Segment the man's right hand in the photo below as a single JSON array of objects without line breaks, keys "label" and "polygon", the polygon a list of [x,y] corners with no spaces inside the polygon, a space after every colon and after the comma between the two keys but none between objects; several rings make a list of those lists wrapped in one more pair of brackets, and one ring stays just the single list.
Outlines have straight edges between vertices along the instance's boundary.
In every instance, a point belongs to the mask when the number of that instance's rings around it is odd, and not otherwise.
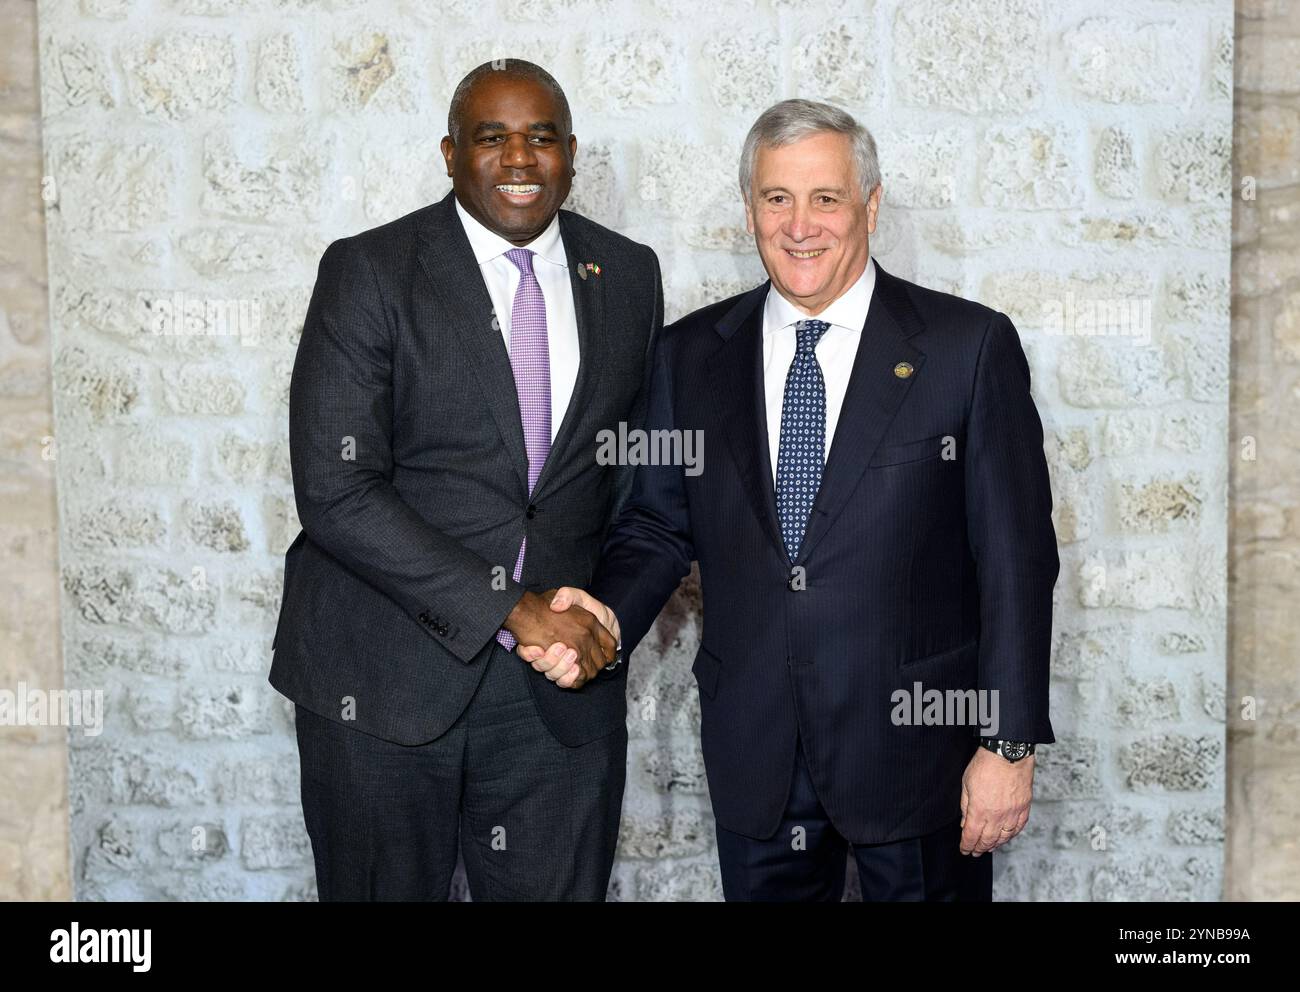
[{"label": "man's right hand", "polygon": [[[516,653],[561,688],[578,688],[591,676],[576,662],[576,652],[562,642],[553,643],[549,649],[520,641]],[[573,587],[563,587],[546,593],[550,600],[549,607],[553,612],[581,609],[594,615],[617,642],[621,642],[621,632],[617,618],[610,608],[583,590]]]},{"label": "man's right hand", "polygon": [[502,625],[513,634],[520,645],[566,645],[576,653],[575,662],[579,684],[591,678],[616,657],[616,639],[593,613],[575,604],[558,612],[550,606],[557,590],[550,590],[542,595],[526,591]]}]

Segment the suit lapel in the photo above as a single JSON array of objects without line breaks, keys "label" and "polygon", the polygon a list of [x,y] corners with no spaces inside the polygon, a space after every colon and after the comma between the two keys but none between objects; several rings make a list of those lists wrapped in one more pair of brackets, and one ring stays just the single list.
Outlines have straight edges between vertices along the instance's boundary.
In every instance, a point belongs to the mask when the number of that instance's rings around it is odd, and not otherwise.
[{"label": "suit lapel", "polygon": [[[907,340],[922,327],[898,280],[884,271],[877,262],[875,285],[826,465],[797,559],[804,563],[844,507],[857,486],[885,432],[923,366],[926,355]],[[899,362],[909,362],[915,371],[904,379],[893,372]]]},{"label": "suit lapel", "polygon": [[464,353],[468,355],[481,385],[481,391],[523,488],[527,492],[528,468],[520,412],[510,360],[499,325],[493,319],[493,305],[464,229],[454,209],[454,193],[449,193],[442,201],[433,205],[420,229],[419,261],[443,309],[446,324],[456,336]]},{"label": "suit lapel", "polygon": [[[831,448],[797,559],[804,563],[846,504],[926,358],[908,339],[922,328],[898,281],[876,263],[876,280]],[[753,513],[776,548],[789,561],[778,522],[768,436],[762,360],[762,315],[770,281],[744,295],[715,327],[725,342],[708,359],[713,398]],[[893,373],[898,362],[909,362],[915,371],[904,379]]]},{"label": "suit lapel", "polygon": [[589,271],[585,279],[578,275],[579,267],[588,261],[601,262],[577,230],[569,211],[560,211],[560,228],[568,265],[568,274],[576,319],[580,353],[579,368],[572,395],[534,491],[534,498],[541,494],[565,462],[567,452],[579,434],[578,426],[588,406],[584,398],[590,396],[598,384],[604,363],[601,358],[605,343],[604,296],[604,278]]},{"label": "suit lapel", "polygon": [[786,554],[778,523],[767,434],[762,359],[762,325],[763,305],[770,281],[744,295],[719,322],[716,329],[725,341],[708,359],[712,395],[725,436],[740,473],[743,488],[750,498],[750,506],[760,525],[782,555]]}]

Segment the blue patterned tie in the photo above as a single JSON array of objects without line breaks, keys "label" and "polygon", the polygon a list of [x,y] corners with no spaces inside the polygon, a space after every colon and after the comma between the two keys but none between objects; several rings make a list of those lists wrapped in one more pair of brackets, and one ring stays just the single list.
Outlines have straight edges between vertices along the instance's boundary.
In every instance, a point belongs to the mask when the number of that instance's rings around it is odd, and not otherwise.
[{"label": "blue patterned tie", "polygon": [[826,421],[826,395],[824,378],[815,354],[816,343],[831,324],[820,320],[800,320],[795,325],[797,337],[796,353],[787,374],[783,400],[776,479],[776,503],[783,539],[791,561],[796,560],[811,509],[819,487],[823,470]]}]

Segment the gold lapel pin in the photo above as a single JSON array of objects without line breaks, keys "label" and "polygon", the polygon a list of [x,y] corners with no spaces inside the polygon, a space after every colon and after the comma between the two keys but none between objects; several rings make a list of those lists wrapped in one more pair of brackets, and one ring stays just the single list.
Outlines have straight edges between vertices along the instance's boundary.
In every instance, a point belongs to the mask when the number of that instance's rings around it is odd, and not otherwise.
[{"label": "gold lapel pin", "polygon": [[903,379],[910,377],[914,371],[913,366],[907,362],[900,362],[894,366],[894,373],[896,377]]}]

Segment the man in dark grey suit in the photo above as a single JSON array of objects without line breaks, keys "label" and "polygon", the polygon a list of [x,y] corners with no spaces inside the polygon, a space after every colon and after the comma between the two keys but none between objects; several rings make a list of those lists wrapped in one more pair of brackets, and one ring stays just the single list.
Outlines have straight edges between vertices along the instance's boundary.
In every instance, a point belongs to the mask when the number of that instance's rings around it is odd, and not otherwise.
[{"label": "man in dark grey suit", "polygon": [[[629,470],[598,463],[596,436],[643,418],[648,351],[662,322],[662,286],[655,252],[560,207],[569,192],[576,146],[565,96],[551,75],[531,63],[512,60],[481,65],[459,83],[442,147],[454,192],[442,200],[375,229],[332,243],[322,257],[292,376],[289,443],[301,532],[288,550],[270,683],[295,702],[304,810],[322,900],[445,900],[460,847],[473,899],[604,899],[614,854],[625,774],[625,666],[614,664],[616,643],[590,613],[550,611],[548,589],[589,583],[603,538],[630,485]],[[559,687],[510,652],[516,643],[572,645],[575,674]]]}]

